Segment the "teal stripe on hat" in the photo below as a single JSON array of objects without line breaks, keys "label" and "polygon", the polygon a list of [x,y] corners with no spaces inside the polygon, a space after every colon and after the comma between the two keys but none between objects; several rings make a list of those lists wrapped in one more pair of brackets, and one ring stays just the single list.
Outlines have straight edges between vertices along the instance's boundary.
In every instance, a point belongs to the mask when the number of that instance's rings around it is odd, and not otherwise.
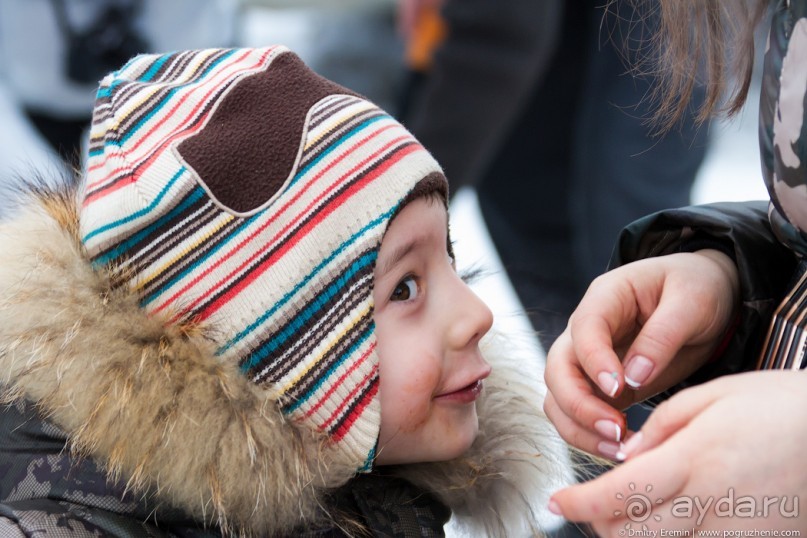
[{"label": "teal stripe on hat", "polygon": [[283,412],[288,414],[293,412],[306,402],[336,370],[340,366],[345,362],[346,358],[352,355],[370,336],[374,331],[374,324],[371,320],[366,330],[362,332],[358,339],[344,352],[339,357],[328,369],[328,370],[319,376],[316,381],[308,391],[303,395],[283,408]]},{"label": "teal stripe on hat", "polygon": [[103,86],[99,88],[96,94],[96,98],[109,97],[114,89],[125,81],[116,78],[109,86],[103,87]]},{"label": "teal stripe on hat", "polygon": [[329,301],[343,288],[350,283],[350,279],[358,272],[375,262],[378,252],[369,252],[360,257],[353,262],[347,271],[315,298],[293,319],[288,324],[284,329],[276,334],[253,353],[241,365],[241,370],[245,372],[251,369],[257,365],[270,354],[275,351],[290,338],[299,332],[302,327]]},{"label": "teal stripe on hat", "polygon": [[293,186],[298,180],[301,177],[310,170],[313,166],[319,162],[359,131],[372,124],[382,119],[388,119],[391,117],[385,114],[371,118],[360,123],[346,132],[341,136],[330,144],[330,146],[310,162],[296,174],[289,186]]},{"label": "teal stripe on hat", "polygon": [[157,287],[141,299],[140,305],[145,306],[149,304],[159,297],[162,291],[169,288],[182,279],[189,273],[207,261],[212,256],[236,237],[247,227],[262,215],[258,214],[244,221],[228,233],[216,244],[191,264],[169,280]]},{"label": "teal stripe on hat", "polygon": [[[263,323],[295,295],[312,280],[316,277],[319,272],[339,255],[347,249],[369,230],[383,223],[392,215],[395,210],[393,209],[381,215],[369,223],[340,245],[307,275],[291,290],[284,295],[279,301],[252,323],[217,350],[216,354],[220,355],[224,353]],[[249,367],[243,369],[246,371]]]},{"label": "teal stripe on hat", "polygon": [[96,258],[93,262],[96,265],[100,265],[105,264],[121,256],[147,236],[157,230],[166,226],[168,223],[194,203],[203,197],[207,193],[200,187],[196,187],[184,201],[177,206],[168,213],[150,225],[121,243],[114,249]]},{"label": "teal stripe on hat", "polygon": [[141,77],[137,80],[144,82],[152,81],[151,80],[162,66],[168,59],[172,58],[177,54],[173,53],[169,53],[163,55],[153,62],[152,67]]},{"label": "teal stripe on hat", "polygon": [[377,443],[371,450],[368,455],[363,465],[359,470],[359,472],[370,472],[372,468],[377,451]]},{"label": "teal stripe on hat", "polygon": [[[172,88],[156,105],[122,136],[116,145],[126,142],[133,135],[171,100],[175,93],[182,89],[186,89],[188,84]],[[227,58],[236,52],[236,48],[227,52],[210,64],[199,76],[194,79],[195,82],[207,76],[212,69]],[[105,145],[111,142],[105,142]]]},{"label": "teal stripe on hat", "polygon": [[92,238],[104,232],[128,223],[152,211],[163,199],[170,189],[187,169],[183,166],[179,170],[166,184],[153,201],[146,207],[128,216],[105,225],[90,232],[86,236],[82,238],[82,242],[86,243]]}]

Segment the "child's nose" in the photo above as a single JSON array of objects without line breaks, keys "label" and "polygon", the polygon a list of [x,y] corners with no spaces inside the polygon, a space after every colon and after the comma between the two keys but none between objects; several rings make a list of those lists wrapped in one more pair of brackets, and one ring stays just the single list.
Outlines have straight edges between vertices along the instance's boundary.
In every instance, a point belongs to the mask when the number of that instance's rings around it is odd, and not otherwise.
[{"label": "child's nose", "polygon": [[451,324],[449,330],[449,344],[456,349],[461,349],[470,345],[476,345],[479,341],[491,328],[493,321],[492,313],[485,303],[464,283],[460,280],[458,284],[458,292],[455,297],[450,299],[449,303]]}]

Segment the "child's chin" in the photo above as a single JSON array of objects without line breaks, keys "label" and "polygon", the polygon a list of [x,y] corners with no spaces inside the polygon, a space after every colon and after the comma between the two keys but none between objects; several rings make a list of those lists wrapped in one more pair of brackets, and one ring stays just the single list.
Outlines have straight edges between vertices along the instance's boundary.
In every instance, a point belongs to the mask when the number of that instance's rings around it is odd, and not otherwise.
[{"label": "child's chin", "polygon": [[468,452],[476,439],[478,435],[478,421],[474,420],[473,424],[469,424],[463,431],[458,431],[456,436],[451,444],[445,447],[446,448],[444,456],[439,461],[445,461],[457,458],[462,456]]},{"label": "child's chin", "polygon": [[470,449],[478,434],[478,422],[474,421],[466,427],[452,431],[450,435],[445,436],[440,446],[432,446],[422,450],[404,450],[399,447],[390,446],[380,451],[375,463],[378,466],[436,462],[449,461],[465,455]]}]

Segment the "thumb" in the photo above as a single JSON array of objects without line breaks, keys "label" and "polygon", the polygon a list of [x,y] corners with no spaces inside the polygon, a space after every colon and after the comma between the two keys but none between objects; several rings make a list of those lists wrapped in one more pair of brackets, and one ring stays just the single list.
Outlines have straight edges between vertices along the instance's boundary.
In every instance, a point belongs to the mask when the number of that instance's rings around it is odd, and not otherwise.
[{"label": "thumb", "polygon": [[713,382],[702,386],[684,390],[659,405],[650,415],[639,432],[635,433],[621,448],[619,455],[620,459],[629,459],[654,448],[658,446],[690,423],[689,422],[720,397],[723,391],[713,390]]},{"label": "thumb", "polygon": [[670,439],[687,425],[706,408],[727,392],[726,384],[717,385],[713,381],[696,388],[684,390],[658,407],[650,416],[639,433],[634,434],[621,449],[629,460],[593,480],[565,488],[552,495],[549,505],[549,510],[572,521],[602,521],[616,517],[620,510],[624,511],[625,496],[614,495],[628,486],[641,483],[647,493],[654,487],[654,495],[668,499],[678,493],[689,478],[687,457],[681,457],[683,445],[689,444],[684,440]]},{"label": "thumb", "polygon": [[[637,296],[640,312],[648,313],[648,319],[626,353],[625,368],[626,384],[635,389],[646,386],[658,378],[662,372],[668,371],[672,358],[677,356],[674,372],[664,378],[668,380],[675,375],[688,374],[701,365],[730,325],[739,292],[737,271],[733,261],[721,252],[706,249],[693,253],[681,253],[670,259],[661,294],[655,304],[652,296],[644,296],[644,308],[641,297]],[[686,353],[678,354],[686,347]]]},{"label": "thumb", "polygon": [[632,343],[625,356],[624,367],[625,383],[635,390],[652,383],[667,367],[684,346],[691,344],[694,337],[700,334],[706,321],[700,313],[700,309],[693,309],[692,300],[683,294],[665,289],[657,306]]},{"label": "thumb", "polygon": [[571,521],[605,522],[624,515],[633,488],[638,486],[637,493],[645,495],[653,490],[653,498],[669,498],[675,495],[687,481],[686,460],[677,453],[677,447],[663,446],[636,459],[622,464],[590,481],[568,487],[554,493],[549,502],[549,510]]}]

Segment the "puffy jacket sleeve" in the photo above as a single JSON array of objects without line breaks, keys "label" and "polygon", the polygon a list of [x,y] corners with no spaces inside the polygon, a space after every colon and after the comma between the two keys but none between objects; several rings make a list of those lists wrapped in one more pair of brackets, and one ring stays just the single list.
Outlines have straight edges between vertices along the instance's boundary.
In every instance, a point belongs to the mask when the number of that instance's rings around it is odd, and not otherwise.
[{"label": "puffy jacket sleeve", "polygon": [[742,300],[738,322],[723,352],[682,383],[653,398],[649,403],[655,403],[686,387],[704,382],[719,376],[753,369],[774,311],[785,293],[796,269],[798,259],[794,253],[777,240],[770,227],[767,211],[767,202],[722,203],[668,210],[650,215],[631,224],[622,231],[612,257],[610,269],[636,260],[678,252],[690,252],[706,248],[715,248],[731,256],[738,267]]}]

